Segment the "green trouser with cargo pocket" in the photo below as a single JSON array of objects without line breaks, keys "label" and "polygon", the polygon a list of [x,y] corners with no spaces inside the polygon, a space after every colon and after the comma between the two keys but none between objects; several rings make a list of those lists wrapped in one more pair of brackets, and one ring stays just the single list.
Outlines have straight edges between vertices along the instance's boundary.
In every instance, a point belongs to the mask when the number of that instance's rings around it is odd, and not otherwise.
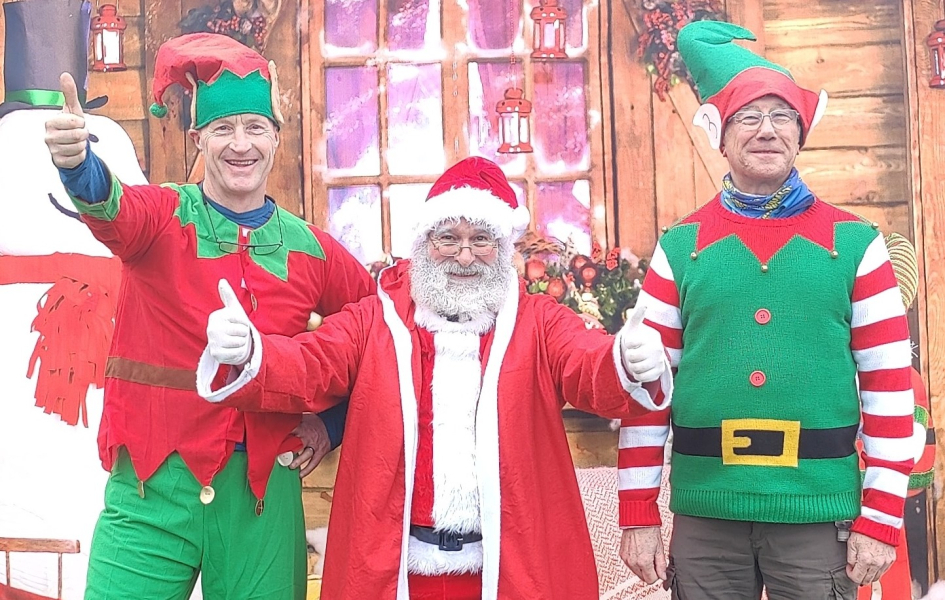
[{"label": "green trouser with cargo pocket", "polygon": [[271,474],[261,514],[257,516],[257,502],[248,485],[246,452],[234,452],[224,469],[215,476],[209,490],[202,487],[177,453],[172,454],[150,479],[140,486],[127,453],[122,449],[105,489],[105,508],[96,524],[91,547],[85,600],[188,600],[200,573],[204,600],[305,600],[307,561],[299,472],[276,464]]}]

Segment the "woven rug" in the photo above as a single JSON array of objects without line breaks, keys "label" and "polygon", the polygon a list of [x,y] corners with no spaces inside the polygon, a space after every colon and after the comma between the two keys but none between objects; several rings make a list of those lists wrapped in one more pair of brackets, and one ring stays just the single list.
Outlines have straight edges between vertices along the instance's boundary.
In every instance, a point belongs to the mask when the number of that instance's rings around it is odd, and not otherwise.
[{"label": "woven rug", "polygon": [[[598,569],[601,600],[670,600],[671,594],[658,584],[647,585],[630,572],[619,557],[621,532],[618,525],[617,469],[612,467],[602,467],[576,470]],[[673,516],[668,509],[669,492],[668,466],[664,466],[662,488],[658,503],[663,522],[663,547],[668,550]]]}]

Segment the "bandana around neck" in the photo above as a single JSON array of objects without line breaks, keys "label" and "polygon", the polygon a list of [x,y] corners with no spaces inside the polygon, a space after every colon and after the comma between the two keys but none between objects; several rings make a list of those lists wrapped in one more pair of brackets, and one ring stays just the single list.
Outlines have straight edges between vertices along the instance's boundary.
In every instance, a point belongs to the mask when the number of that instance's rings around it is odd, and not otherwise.
[{"label": "bandana around neck", "polygon": [[809,190],[806,184],[802,181],[796,168],[793,168],[790,175],[780,189],[769,195],[758,195],[745,193],[735,188],[730,173],[726,174],[723,179],[721,195],[721,203],[730,211],[740,215],[752,218],[770,219],[786,218],[794,216],[803,212],[813,204],[815,197]]}]

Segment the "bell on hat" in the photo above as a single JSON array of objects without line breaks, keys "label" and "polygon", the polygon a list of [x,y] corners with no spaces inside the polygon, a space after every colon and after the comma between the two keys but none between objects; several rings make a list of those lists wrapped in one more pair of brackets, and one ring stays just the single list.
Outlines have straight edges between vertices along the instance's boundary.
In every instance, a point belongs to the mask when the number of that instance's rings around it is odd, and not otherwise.
[{"label": "bell on hat", "polygon": [[490,160],[480,157],[471,157],[462,160],[445,171],[433,185],[421,210],[416,228],[418,236],[428,232],[441,222],[452,220],[465,219],[470,222],[485,225],[496,233],[497,237],[517,239],[528,227],[530,220],[529,210],[518,199],[501,168]]}]

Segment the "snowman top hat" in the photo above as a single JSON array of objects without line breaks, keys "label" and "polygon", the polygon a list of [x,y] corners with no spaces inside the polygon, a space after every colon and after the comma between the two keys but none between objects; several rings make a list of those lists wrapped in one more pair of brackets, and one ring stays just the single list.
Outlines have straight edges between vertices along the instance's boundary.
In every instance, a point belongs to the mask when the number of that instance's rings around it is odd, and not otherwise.
[{"label": "snowman top hat", "polygon": [[5,22],[4,67],[4,101],[0,106],[0,117],[17,110],[43,108],[59,108],[64,104],[59,81],[60,73],[67,72],[71,74],[76,83],[83,106],[90,108],[101,106],[105,102],[86,102],[91,4],[88,0],[22,0],[3,4]]}]

